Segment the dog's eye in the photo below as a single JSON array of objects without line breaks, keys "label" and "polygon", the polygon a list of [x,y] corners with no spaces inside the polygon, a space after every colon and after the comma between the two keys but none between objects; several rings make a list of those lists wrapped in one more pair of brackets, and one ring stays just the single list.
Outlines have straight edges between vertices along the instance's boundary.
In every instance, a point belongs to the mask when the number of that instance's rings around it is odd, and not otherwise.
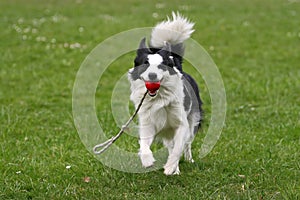
[{"label": "dog's eye", "polygon": [[147,60],[143,63],[145,64],[149,64],[149,61]]}]

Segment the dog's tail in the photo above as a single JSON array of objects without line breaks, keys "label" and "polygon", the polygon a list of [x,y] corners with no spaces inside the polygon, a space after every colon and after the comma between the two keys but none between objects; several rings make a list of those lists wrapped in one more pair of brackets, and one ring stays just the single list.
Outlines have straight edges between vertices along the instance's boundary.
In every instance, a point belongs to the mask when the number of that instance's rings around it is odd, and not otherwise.
[{"label": "dog's tail", "polygon": [[177,12],[177,14],[173,12],[172,13],[173,20],[170,20],[169,16],[167,20],[160,23],[155,26],[152,31],[151,36],[150,46],[155,48],[159,48],[163,47],[166,43],[167,42],[171,44],[171,45],[175,45],[183,43],[186,39],[190,38],[191,34],[195,31],[193,29],[194,23],[191,22],[186,18],[181,15]]}]

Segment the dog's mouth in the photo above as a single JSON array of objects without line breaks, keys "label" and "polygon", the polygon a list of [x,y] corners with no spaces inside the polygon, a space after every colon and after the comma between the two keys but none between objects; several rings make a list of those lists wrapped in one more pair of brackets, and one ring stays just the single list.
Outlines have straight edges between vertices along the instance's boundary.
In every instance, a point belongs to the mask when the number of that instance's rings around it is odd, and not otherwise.
[{"label": "dog's mouth", "polygon": [[146,80],[145,85],[148,91],[148,94],[152,97],[156,96],[157,92],[160,87],[160,83],[159,81],[157,82],[153,82],[147,81]]},{"label": "dog's mouth", "polygon": [[149,91],[148,89],[148,92],[149,96],[154,97],[156,96],[157,92],[156,91],[152,92],[154,91]]}]

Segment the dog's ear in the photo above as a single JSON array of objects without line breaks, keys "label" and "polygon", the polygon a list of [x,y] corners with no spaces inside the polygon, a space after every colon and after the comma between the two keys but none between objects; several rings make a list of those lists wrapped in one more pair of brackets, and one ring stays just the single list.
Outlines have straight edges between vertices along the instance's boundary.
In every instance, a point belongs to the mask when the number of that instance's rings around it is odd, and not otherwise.
[{"label": "dog's ear", "polygon": [[140,56],[144,54],[149,54],[150,52],[150,51],[146,45],[146,38],[143,38],[140,43],[139,46],[138,50],[137,51],[137,55]]},{"label": "dog's ear", "polygon": [[151,53],[150,49],[146,46],[146,38],[143,38],[141,41],[137,50],[137,55],[134,61],[134,66],[138,66],[145,63],[147,56],[147,55]]}]

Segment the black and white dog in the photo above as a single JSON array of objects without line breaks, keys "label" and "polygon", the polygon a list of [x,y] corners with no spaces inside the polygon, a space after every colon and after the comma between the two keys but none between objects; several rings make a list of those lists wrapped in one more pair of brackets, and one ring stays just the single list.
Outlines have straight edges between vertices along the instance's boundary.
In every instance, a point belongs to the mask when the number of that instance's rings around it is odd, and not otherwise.
[{"label": "black and white dog", "polygon": [[193,24],[178,13],[172,12],[173,19],[169,19],[158,24],[153,28],[151,35],[150,48],[146,46],[145,38],[141,40],[134,63],[134,68],[130,69],[128,73],[128,77],[131,84],[131,93],[130,98],[137,107],[140,102],[142,97],[147,89],[149,95],[147,95],[139,112],[139,137],[140,149],[139,154],[143,167],[151,167],[155,161],[150,146],[155,138],[161,138],[163,143],[167,147],[169,154],[168,159],[164,167],[164,172],[166,175],[179,174],[179,160],[183,153],[186,161],[194,162],[191,153],[191,144],[200,126],[202,112],[201,105],[202,103],[199,94],[198,86],[193,78],[182,70],[182,58],[184,51],[183,42],[190,37],[193,31]]}]

